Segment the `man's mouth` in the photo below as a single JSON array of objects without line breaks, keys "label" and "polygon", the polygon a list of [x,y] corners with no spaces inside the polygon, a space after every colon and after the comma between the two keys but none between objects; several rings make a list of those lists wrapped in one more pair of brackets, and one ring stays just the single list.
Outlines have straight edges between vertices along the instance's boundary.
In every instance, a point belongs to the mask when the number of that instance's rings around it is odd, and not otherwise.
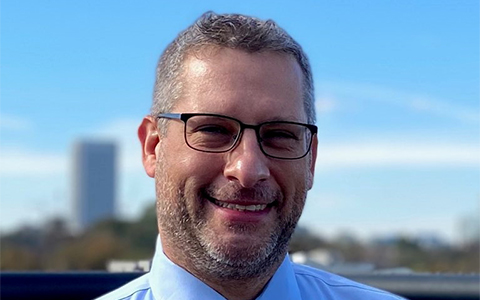
[{"label": "man's mouth", "polygon": [[215,206],[223,210],[228,210],[232,212],[240,212],[235,214],[238,217],[242,216],[242,218],[248,215],[253,216],[259,216],[268,213],[273,208],[279,205],[279,195],[273,191],[268,189],[235,189],[231,187],[228,189],[225,188],[221,189],[216,189],[210,188],[210,190],[204,190],[202,193],[203,198],[207,200]]},{"label": "man's mouth", "polygon": [[261,211],[267,208],[268,205],[264,204],[252,205],[240,205],[238,204],[230,203],[219,201],[215,199],[211,199],[211,203],[212,202],[218,206],[229,209],[240,211],[250,211],[252,212]]}]

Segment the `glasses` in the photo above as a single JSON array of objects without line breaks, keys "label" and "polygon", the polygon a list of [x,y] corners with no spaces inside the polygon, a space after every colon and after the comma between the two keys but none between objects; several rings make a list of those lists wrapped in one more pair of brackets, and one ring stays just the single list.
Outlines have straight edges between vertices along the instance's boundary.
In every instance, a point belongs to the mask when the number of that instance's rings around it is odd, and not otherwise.
[{"label": "glasses", "polygon": [[194,150],[211,153],[220,153],[227,152],[235,148],[242,136],[244,129],[252,129],[255,131],[258,143],[261,150],[266,156],[279,159],[299,159],[305,156],[310,151],[313,135],[317,133],[317,128],[315,125],[284,121],[276,121],[266,122],[256,125],[252,125],[243,123],[237,119],[222,115],[201,113],[167,113],[156,116],[159,118],[173,119],[183,121],[185,125],[184,135],[186,144]]}]

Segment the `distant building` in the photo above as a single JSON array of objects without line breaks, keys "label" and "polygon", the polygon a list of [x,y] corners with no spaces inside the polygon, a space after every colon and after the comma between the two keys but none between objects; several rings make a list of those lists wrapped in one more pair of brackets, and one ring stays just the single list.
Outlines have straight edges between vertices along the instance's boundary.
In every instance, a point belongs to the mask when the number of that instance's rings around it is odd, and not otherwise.
[{"label": "distant building", "polygon": [[111,260],[107,262],[106,270],[111,273],[134,272],[148,272],[150,269],[151,265],[151,261],[149,260],[141,260],[137,261],[129,260]]},{"label": "distant building", "polygon": [[375,269],[375,265],[368,262],[346,262],[340,253],[335,250],[331,250],[318,248],[313,250],[296,252],[290,255],[292,261],[296,263],[305,265],[335,273],[342,274],[364,274],[373,272]]},{"label": "distant building", "polygon": [[460,240],[460,246],[468,246],[476,243],[477,245],[480,241],[480,218],[479,213],[475,212],[474,213],[466,215],[460,218],[457,225],[458,229],[458,233]]},{"label": "distant building", "polygon": [[116,181],[116,158],[117,152],[115,144],[107,142],[96,142],[80,141],[74,145],[73,190],[73,199],[75,222],[74,226],[76,230],[82,231],[100,220],[114,217],[115,213]]}]

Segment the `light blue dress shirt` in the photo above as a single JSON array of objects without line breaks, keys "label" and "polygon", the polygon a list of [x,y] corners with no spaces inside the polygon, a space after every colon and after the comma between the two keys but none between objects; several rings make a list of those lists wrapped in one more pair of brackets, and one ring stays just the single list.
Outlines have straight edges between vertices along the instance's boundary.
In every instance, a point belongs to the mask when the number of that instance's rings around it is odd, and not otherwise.
[{"label": "light blue dress shirt", "polygon": [[[404,298],[347,279],[330,273],[291,262],[288,254],[257,300],[305,300],[309,299],[334,300],[400,300]],[[150,272],[97,299],[99,300],[226,300],[223,296],[182,268],[173,263],[164,254],[158,238],[156,251]]]}]

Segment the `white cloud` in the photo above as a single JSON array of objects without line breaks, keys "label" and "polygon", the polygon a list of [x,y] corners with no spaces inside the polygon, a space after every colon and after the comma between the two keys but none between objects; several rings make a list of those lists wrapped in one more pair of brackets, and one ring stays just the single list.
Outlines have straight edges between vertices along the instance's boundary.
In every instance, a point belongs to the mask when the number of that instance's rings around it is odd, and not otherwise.
[{"label": "white cloud", "polygon": [[315,103],[316,111],[318,114],[322,114],[329,113],[333,111],[337,108],[338,102],[334,100],[334,98],[330,96],[323,96],[318,98],[317,98]]},{"label": "white cloud", "polygon": [[[7,148],[3,147],[0,152],[0,176],[15,176],[19,175],[30,176],[41,176],[57,174],[68,174],[71,163],[71,153],[63,153],[57,154],[46,152],[41,152],[27,149]],[[118,164],[119,162],[120,172],[125,173],[143,171],[141,160],[141,154],[140,145],[136,136],[136,131],[140,120],[123,119],[119,119],[106,124],[93,132],[85,132],[76,140],[96,140],[101,141],[108,140],[113,141],[117,144],[119,151]]]},{"label": "white cloud", "polygon": [[[408,92],[370,84],[346,82],[323,82],[317,89],[317,99],[320,99],[317,105],[321,106],[322,99],[326,98],[331,100],[334,99],[353,99],[357,102],[361,101],[365,102],[379,102],[388,104],[399,107],[403,107],[413,111],[425,113],[445,118],[454,119],[463,122],[477,124],[480,122],[480,115],[478,108],[474,108],[460,105],[452,100],[447,101],[435,98],[427,95]],[[338,107],[339,100],[337,100],[328,105]],[[324,112],[329,112],[332,110],[327,110]]]},{"label": "white cloud", "polygon": [[406,104],[413,110],[428,112],[436,115],[459,120],[464,122],[471,123],[478,123],[480,118],[479,112],[466,107],[464,107],[450,103],[437,100],[427,96],[412,96],[405,98],[409,100]]},{"label": "white cloud", "polygon": [[64,173],[67,171],[67,161],[66,156],[46,153],[39,153],[28,151],[21,149],[9,149],[5,150],[3,148],[0,154],[0,176],[14,176],[18,175],[27,176],[40,176]]},{"label": "white cloud", "polygon": [[442,166],[465,167],[476,167],[480,166],[480,150],[478,146],[472,145],[430,144],[407,143],[376,142],[372,143],[357,143],[336,145],[320,146],[318,150],[317,163],[317,168],[348,168],[388,166],[416,166],[431,167]]},{"label": "white cloud", "polygon": [[2,113],[1,115],[0,113],[0,127],[2,130],[17,131],[21,131],[28,130],[32,128],[32,124],[31,121],[25,118],[18,116],[10,115]]}]

